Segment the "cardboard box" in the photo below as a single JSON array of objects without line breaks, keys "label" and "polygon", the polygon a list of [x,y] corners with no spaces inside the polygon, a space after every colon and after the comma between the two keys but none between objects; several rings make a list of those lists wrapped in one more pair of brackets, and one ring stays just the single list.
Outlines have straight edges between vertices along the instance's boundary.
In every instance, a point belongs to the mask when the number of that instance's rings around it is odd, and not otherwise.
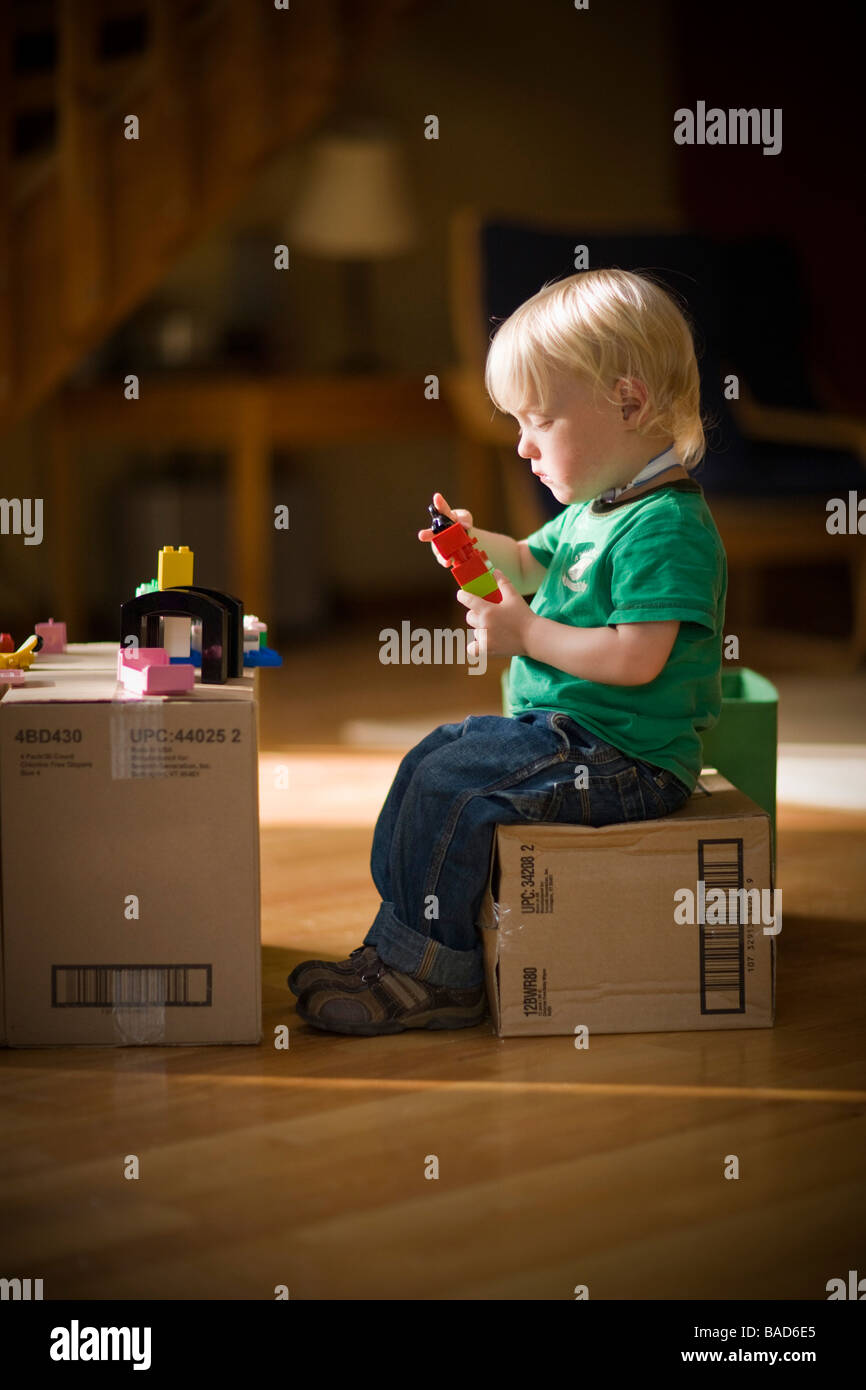
[{"label": "cardboard box", "polygon": [[102,671],[109,672],[115,670],[119,643],[115,641],[83,644],[68,643],[63,653],[41,651],[35,655],[31,671],[35,675],[41,672],[50,671],[54,679],[57,673],[63,674],[72,671]]},{"label": "cardboard box", "polygon": [[[497,828],[490,879],[480,918],[489,1006],[498,1035],[571,1034],[583,1024],[593,1033],[639,1032],[772,1027],[775,1007],[775,932],[769,815],[719,775],[705,776],[687,804],[671,817],[599,828],[541,823]],[[730,890],[764,890],[763,900],[732,895]],[[692,923],[684,922],[690,904],[682,889],[692,892]],[[700,882],[705,883],[706,905],[702,916]]]},{"label": "cardboard box", "polygon": [[6,1005],[1,1041],[11,1046],[257,1043],[261,1041],[260,920],[256,681],[249,677],[218,686],[201,686],[182,697],[135,699],[118,686],[113,670],[46,671],[40,684],[9,690],[0,703],[0,876],[2,880],[0,995]]}]

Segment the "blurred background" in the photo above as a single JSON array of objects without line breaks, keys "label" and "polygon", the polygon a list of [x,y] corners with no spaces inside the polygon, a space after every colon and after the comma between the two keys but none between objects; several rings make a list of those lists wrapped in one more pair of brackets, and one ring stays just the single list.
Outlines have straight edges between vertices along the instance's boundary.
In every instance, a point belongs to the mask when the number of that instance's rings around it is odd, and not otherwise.
[{"label": "blurred background", "polygon": [[[852,6],[662,0],[352,0],[33,0],[0,0],[0,631],[23,641],[39,620],[65,620],[71,643],[119,639],[119,605],[154,574],[159,546],[191,546],[197,583],[236,593],[266,623],[284,666],[259,673],[264,1035],[292,1020],[291,1066],[270,1046],[201,1055],[52,1057],[36,1049],[18,1066],[39,1114],[17,1102],[6,1191],[51,1296],[261,1297],[283,1280],[295,1296],[357,1298],[360,1268],[365,1297],[563,1297],[588,1273],[613,1298],[814,1298],[849,1265],[862,1197],[856,1127],[862,1107],[862,960],[866,809],[866,542],[855,525],[864,483],[862,205],[858,198],[861,73]],[[775,1029],[604,1037],[585,1060],[530,1039],[435,1035],[325,1040],[295,1026],[285,977],[302,958],[343,958],[361,942],[379,904],[368,871],[371,830],[402,753],[439,722],[500,711],[499,660],[480,678],[460,666],[382,665],[382,630],[465,626],[453,583],[416,538],[434,490],[473,512],[478,527],[524,536],[551,515],[551,499],[516,453],[517,430],[484,396],[483,362],[494,325],[549,279],[573,273],[575,246],[586,246],[587,263],[653,271],[694,318],[710,450],[698,473],[729,553],[728,668],[770,677],[772,699],[742,701],[740,787],[763,778],[765,809],[775,805],[778,700],[779,877],[786,895]],[[674,112],[698,106],[782,111],[781,146],[676,144]],[[143,1123],[163,1187],[121,1212],[103,1149]],[[407,1155],[432,1146],[449,1160],[442,1196],[424,1196]],[[714,1159],[735,1141],[753,1176],[720,1205]],[[21,500],[43,499],[43,535],[36,546],[11,525]],[[826,507],[836,497],[855,526],[831,535]],[[113,1089],[82,1110],[86,1069]]]},{"label": "blurred background", "polygon": [[[589,264],[650,269],[675,291],[695,321],[711,452],[699,473],[728,548],[731,576],[727,629],[740,637],[740,659],[764,670],[849,675],[860,668],[866,646],[866,573],[862,537],[827,534],[827,501],[863,487],[864,428],[860,347],[863,223],[846,137],[857,122],[848,8],[828,3],[809,27],[791,25],[785,5],[730,2],[710,20],[679,0],[574,7],[559,0],[488,5],[457,0],[297,0],[285,11],[264,0],[11,0],[2,7],[2,164],[0,168],[0,439],[4,497],[44,499],[43,543],[0,535],[0,628],[22,636],[48,614],[67,620],[70,640],[114,638],[119,604],[153,573],[159,545],[188,543],[196,553],[196,581],[233,590],[270,625],[270,642],[298,661],[343,634],[353,683],[359,718],[377,705],[378,630],[403,621],[462,622],[451,585],[415,537],[434,489],[473,511],[478,525],[524,535],[558,509],[516,454],[516,426],[495,413],[483,390],[483,357],[494,325],[547,280],[573,271],[573,247],[586,245]],[[782,108],[782,147],[676,145],[674,110],[706,106]],[[274,506],[288,508],[288,528],[274,528]]]}]

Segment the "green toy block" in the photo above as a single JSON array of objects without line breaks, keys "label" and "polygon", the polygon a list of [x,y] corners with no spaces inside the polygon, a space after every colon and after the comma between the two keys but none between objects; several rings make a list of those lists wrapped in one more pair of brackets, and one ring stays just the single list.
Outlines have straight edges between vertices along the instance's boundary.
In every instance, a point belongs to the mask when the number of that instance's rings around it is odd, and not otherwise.
[{"label": "green toy block", "polygon": [[485,597],[496,590],[498,586],[496,579],[492,572],[488,572],[474,579],[468,581],[460,587],[467,591],[472,593],[477,596]]}]

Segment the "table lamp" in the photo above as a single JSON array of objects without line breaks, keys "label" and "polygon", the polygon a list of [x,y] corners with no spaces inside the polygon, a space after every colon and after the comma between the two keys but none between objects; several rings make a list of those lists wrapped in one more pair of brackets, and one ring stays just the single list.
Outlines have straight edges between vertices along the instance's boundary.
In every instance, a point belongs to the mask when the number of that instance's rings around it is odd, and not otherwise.
[{"label": "table lamp", "polygon": [[312,145],[308,173],[297,204],[288,221],[289,248],[336,260],[340,264],[346,352],[337,365],[338,370],[350,372],[377,370],[386,365],[371,347],[373,324],[371,284],[371,262],[404,254],[415,243],[415,227],[402,168],[398,141],[382,131],[369,127],[321,136]]}]

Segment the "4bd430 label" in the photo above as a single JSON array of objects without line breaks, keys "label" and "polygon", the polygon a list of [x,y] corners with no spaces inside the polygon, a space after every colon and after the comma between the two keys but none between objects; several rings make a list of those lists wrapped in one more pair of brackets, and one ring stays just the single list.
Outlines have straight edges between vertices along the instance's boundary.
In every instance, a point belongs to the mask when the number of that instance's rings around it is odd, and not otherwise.
[{"label": "4bd430 label", "polygon": [[69,743],[81,743],[83,738],[82,730],[77,728],[47,729],[37,729],[30,728],[17,730],[13,739],[23,743],[47,743],[51,742],[68,744]]}]

